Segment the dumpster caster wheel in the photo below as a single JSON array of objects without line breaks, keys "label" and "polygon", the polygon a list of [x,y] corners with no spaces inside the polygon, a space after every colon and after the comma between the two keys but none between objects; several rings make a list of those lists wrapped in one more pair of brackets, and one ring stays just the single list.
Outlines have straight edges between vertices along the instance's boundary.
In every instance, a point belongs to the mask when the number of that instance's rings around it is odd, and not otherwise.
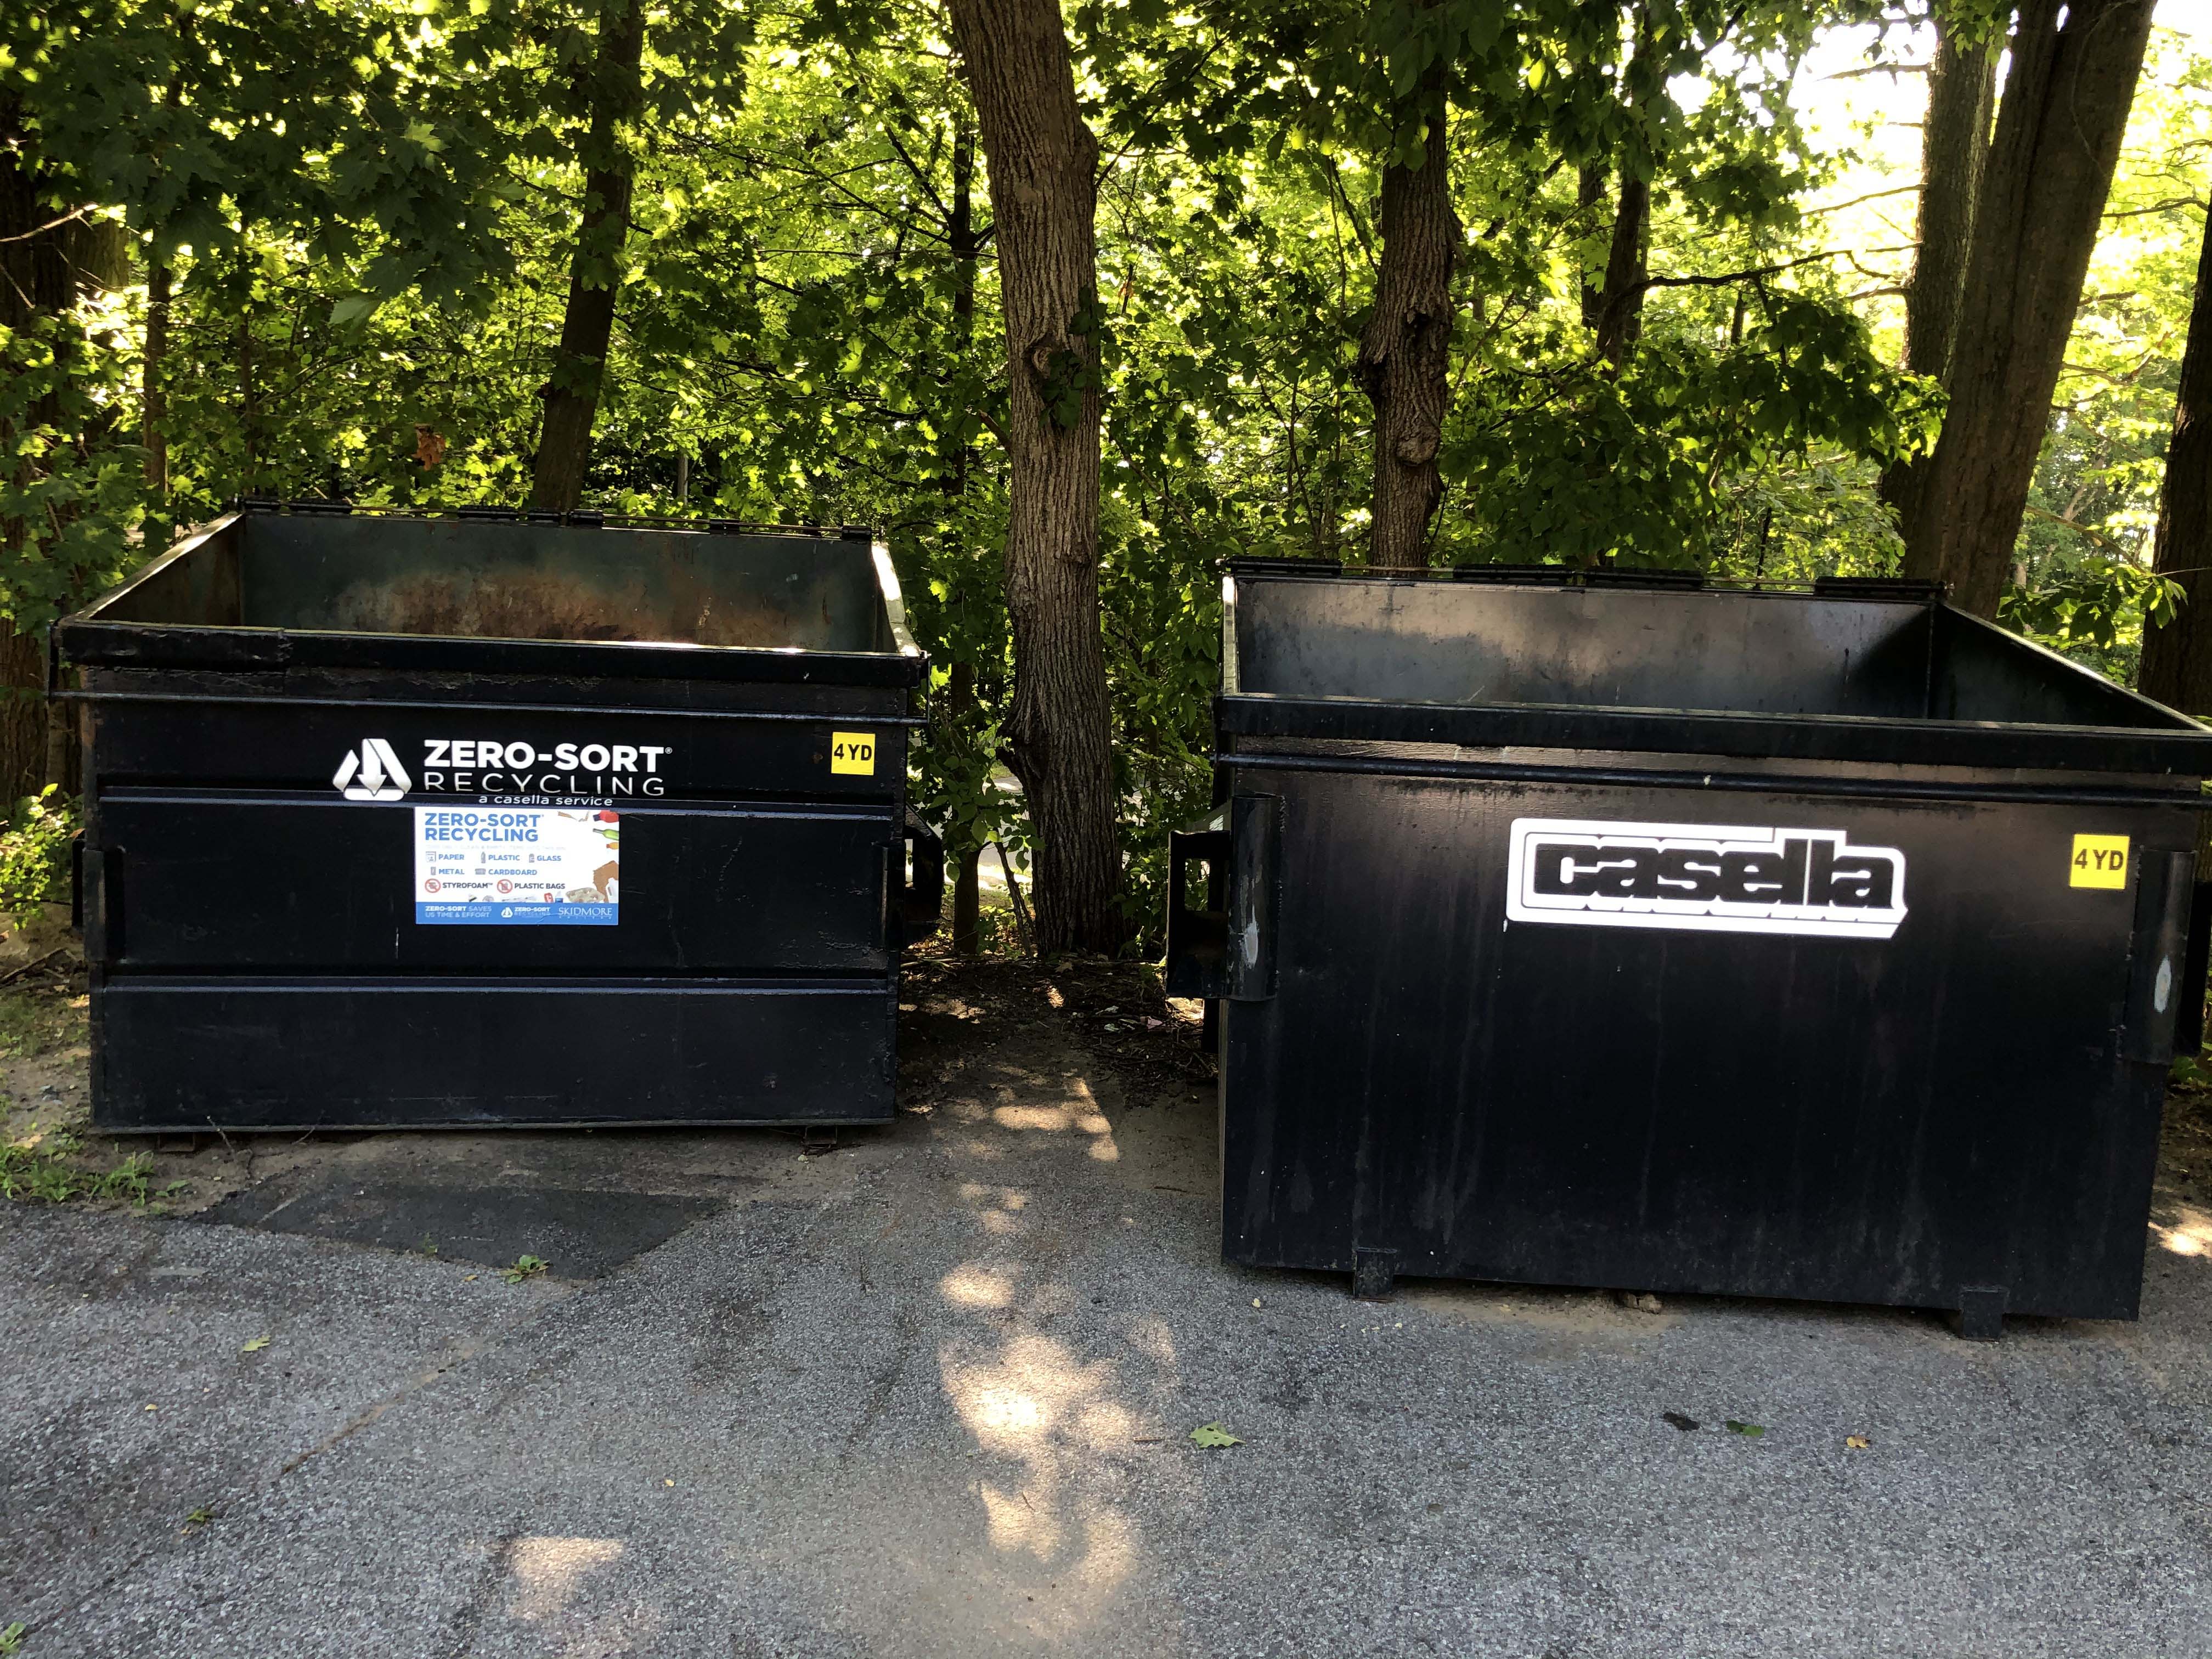
[{"label": "dumpster caster wheel", "polygon": [[1960,1303],[1957,1331],[1960,1339],[1991,1342],[2001,1339],[2008,1294],[2004,1287],[1963,1287],[1960,1291]]},{"label": "dumpster caster wheel", "polygon": [[1352,1289],[1355,1297],[1363,1300],[1379,1300],[1388,1297],[1392,1291],[1399,1255],[1396,1250],[1355,1249]]},{"label": "dumpster caster wheel", "polygon": [[840,1131],[835,1127],[818,1128],[810,1127],[801,1130],[801,1155],[805,1157],[819,1156],[836,1150],[840,1143]]}]

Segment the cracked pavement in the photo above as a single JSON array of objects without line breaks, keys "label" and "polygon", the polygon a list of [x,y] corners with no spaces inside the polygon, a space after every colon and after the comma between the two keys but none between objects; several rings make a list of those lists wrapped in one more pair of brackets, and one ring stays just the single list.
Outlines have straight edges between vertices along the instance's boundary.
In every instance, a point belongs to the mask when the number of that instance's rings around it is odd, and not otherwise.
[{"label": "cracked pavement", "polygon": [[[819,1158],[776,1133],[359,1137],[271,1159],[239,1196],[195,1218],[0,1206],[0,1626],[23,1622],[22,1655],[264,1659],[355,1655],[742,1659],[1054,1652],[1121,1656],[1495,1655],[1540,1659],[1774,1654],[2174,1656],[2210,1653],[2212,1212],[2169,1170],[2138,1326],[2015,1320],[2000,1345],[1962,1343],[1933,1315],[1681,1297],[1643,1313],[1601,1294],[1422,1284],[1366,1305],[1340,1279],[1226,1268],[1217,1255],[1211,1096],[1133,1083],[1066,1023],[950,974],[915,990],[901,1121]],[[509,1284],[491,1268],[544,1236],[553,1272]],[[1218,1420],[1243,1443],[1201,1452],[1189,1431]]]}]

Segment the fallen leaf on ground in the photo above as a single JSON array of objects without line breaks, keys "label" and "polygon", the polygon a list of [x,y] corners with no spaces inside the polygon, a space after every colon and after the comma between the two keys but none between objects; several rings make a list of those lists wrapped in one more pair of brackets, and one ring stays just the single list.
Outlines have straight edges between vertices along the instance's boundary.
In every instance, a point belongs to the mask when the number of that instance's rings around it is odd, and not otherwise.
[{"label": "fallen leaf on ground", "polygon": [[1686,1432],[1697,1431],[1700,1425],[1698,1420],[1677,1412],[1670,1411],[1662,1413],[1663,1420],[1677,1430]]},{"label": "fallen leaf on ground", "polygon": [[249,1340],[241,1346],[240,1353],[250,1354],[262,1351],[271,1345],[272,1338],[267,1335],[263,1335]]},{"label": "fallen leaf on ground", "polygon": [[1190,1432],[1189,1439],[1200,1449],[1219,1449],[1235,1446],[1243,1443],[1240,1438],[1229,1433],[1218,1421],[1204,1424]]},{"label": "fallen leaf on ground", "polygon": [[1868,1436],[1854,1434],[1846,1437],[1845,1444],[1848,1449],[1869,1449],[1871,1443]]},{"label": "fallen leaf on ground", "polygon": [[1731,1419],[1727,1419],[1724,1425],[1729,1431],[1749,1437],[1761,1437],[1765,1431],[1764,1426],[1754,1424]]}]

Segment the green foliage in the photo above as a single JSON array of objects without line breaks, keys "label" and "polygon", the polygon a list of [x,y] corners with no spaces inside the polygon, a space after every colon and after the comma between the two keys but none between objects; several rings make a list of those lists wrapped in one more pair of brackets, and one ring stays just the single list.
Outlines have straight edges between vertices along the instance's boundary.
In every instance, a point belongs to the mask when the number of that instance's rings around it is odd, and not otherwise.
[{"label": "green foliage", "polygon": [[2145,82],[2131,112],[2128,137],[2030,495],[2011,587],[2000,604],[2001,621],[2124,684],[2135,678],[2145,620],[2172,615],[2176,585],[2152,575],[2154,529],[2208,198],[2212,196],[2212,58],[2191,58],[2170,37],[2156,37]]},{"label": "green foliage", "polygon": [[37,1138],[30,1143],[0,1144],[0,1199],[58,1204],[77,1200],[119,1200],[143,1207],[159,1195],[151,1188],[152,1158],[145,1153],[134,1154],[105,1170],[91,1167],[83,1161],[84,1146],[75,1136],[56,1133]]},{"label": "green foliage", "polygon": [[[1006,362],[985,160],[939,17],[882,0],[779,11],[700,0],[649,3],[642,98],[610,134],[589,128],[597,45],[620,0],[328,0],[307,7],[267,0],[70,0],[0,24],[0,91],[25,100],[58,207],[90,199],[131,226],[142,268],[174,275],[168,386],[171,499],[147,501],[137,438],[144,289],[11,337],[0,411],[27,464],[0,483],[0,516],[39,528],[0,555],[0,611],[35,628],[232,495],[331,495],[386,507],[524,501],[591,168],[620,149],[637,171],[629,235],[585,249],[584,276],[619,286],[586,500],[614,511],[882,526],[931,672],[913,796],[957,855],[997,842],[1023,860],[1031,833],[1000,752],[1012,681],[1005,586]],[[1431,121],[1445,122],[1461,246],[1434,560],[1657,563],[1777,580],[1893,570],[1899,548],[1873,483],[1884,464],[1930,443],[1940,399],[1887,363],[1801,207],[1836,171],[1797,126],[1789,81],[1814,30],[1874,13],[1860,2],[1667,0],[1627,11],[1553,0],[1085,0],[1069,9],[1081,93],[1103,138],[1097,276],[1042,374],[1051,419],[1071,425],[1095,391],[1104,415],[1100,591],[1134,948],[1157,944],[1167,831],[1211,801],[1209,696],[1219,679],[1219,562],[1243,552],[1361,557],[1370,485],[1371,411],[1355,369],[1358,331],[1374,302],[1382,168],[1419,160]],[[2132,254],[2100,258],[2027,531],[2012,625],[2121,672],[2162,588],[2142,576],[2185,281],[2185,198],[2204,195],[2202,85],[2172,76],[2142,104],[2119,196]],[[1620,177],[1650,184],[1650,272],[1636,347],[1617,368],[1597,359],[1582,294],[1604,270]],[[6,842],[32,881],[52,826],[19,817]]]},{"label": "green foliage", "polygon": [[0,914],[21,915],[44,903],[69,902],[70,844],[82,820],[79,805],[50,785],[39,796],[19,800],[4,830],[0,830]]}]

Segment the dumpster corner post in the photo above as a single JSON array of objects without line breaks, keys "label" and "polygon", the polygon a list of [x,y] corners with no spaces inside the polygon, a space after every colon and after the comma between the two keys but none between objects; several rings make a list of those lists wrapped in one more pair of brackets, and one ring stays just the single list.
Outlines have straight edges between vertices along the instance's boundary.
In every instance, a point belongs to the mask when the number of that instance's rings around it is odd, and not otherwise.
[{"label": "dumpster corner post", "polygon": [[1361,1247],[1354,1249],[1352,1290],[1356,1299],[1373,1301],[1385,1299],[1392,1293],[1400,1255],[1397,1250]]},{"label": "dumpster corner post", "polygon": [[1968,1286],[1960,1288],[1958,1334],[1963,1340],[1995,1341],[2001,1339],[2008,1297],[2007,1288],[2001,1286]]}]

